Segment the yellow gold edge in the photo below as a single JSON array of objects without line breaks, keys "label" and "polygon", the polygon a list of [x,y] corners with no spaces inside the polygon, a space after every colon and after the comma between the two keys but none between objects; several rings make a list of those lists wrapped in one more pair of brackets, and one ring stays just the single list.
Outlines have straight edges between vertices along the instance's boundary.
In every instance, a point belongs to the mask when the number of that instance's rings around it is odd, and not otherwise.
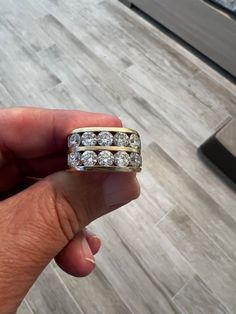
[{"label": "yellow gold edge", "polygon": [[[77,146],[78,151],[102,151],[106,150],[111,151],[123,151],[130,152],[141,153],[141,149],[131,148],[131,147],[113,146]],[[69,153],[73,151],[70,148],[68,151]]]},{"label": "yellow gold edge", "polygon": [[87,167],[83,166],[79,166],[79,167],[75,169],[76,168],[71,167],[66,170],[69,172],[79,171],[84,172],[141,172],[142,168],[141,167],[137,168],[133,167],[111,167],[95,166]]},{"label": "yellow gold edge", "polygon": [[83,127],[85,128],[80,128],[74,129],[71,133],[71,134],[75,133],[88,132],[86,131],[99,132],[105,131],[116,132],[135,133],[137,134],[139,133],[135,130],[128,128],[109,127]]}]

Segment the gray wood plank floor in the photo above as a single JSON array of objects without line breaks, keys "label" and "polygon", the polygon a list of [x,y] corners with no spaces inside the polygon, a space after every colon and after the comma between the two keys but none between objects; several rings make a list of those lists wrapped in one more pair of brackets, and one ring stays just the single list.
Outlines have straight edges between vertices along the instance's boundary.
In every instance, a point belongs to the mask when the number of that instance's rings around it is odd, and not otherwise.
[{"label": "gray wood plank floor", "polygon": [[115,0],[43,0],[36,2],[28,0],[0,0],[0,107],[12,107],[17,105],[77,109],[106,112],[118,115],[126,126],[139,130],[143,140],[144,168],[139,177],[142,188],[141,197],[120,210],[93,222],[89,227],[101,237],[103,246],[96,258],[97,264],[96,270],[88,278],[78,279],[66,275],[52,261],[30,291],[19,309],[19,314],[82,313],[159,313],[215,313],[235,313],[236,303],[236,190],[204,164],[197,152],[197,147],[222,126],[236,116],[236,86],[173,39]]}]

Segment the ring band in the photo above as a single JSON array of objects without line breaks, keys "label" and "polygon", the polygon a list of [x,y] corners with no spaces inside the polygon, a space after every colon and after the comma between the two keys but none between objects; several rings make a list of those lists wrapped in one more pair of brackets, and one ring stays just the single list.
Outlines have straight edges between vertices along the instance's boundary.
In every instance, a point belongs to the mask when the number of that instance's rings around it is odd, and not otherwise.
[{"label": "ring band", "polygon": [[101,172],[99,171],[122,172],[140,172],[142,167],[141,146],[141,141],[138,132],[134,130],[126,128],[104,127],[88,127],[86,128],[81,128],[75,129],[67,136],[68,148],[68,156],[67,163],[70,170],[81,171],[94,171]]}]

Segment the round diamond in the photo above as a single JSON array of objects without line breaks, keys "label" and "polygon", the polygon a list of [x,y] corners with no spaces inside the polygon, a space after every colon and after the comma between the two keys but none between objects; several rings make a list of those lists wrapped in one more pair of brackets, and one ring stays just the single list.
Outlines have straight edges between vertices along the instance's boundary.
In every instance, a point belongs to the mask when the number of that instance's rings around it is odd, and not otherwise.
[{"label": "round diamond", "polygon": [[84,132],[81,138],[82,142],[83,145],[86,146],[95,146],[97,143],[97,137],[95,133],[93,132]]},{"label": "round diamond", "polygon": [[127,167],[129,165],[130,161],[130,157],[128,153],[126,152],[118,151],[120,152],[118,152],[114,155],[115,159],[115,164],[120,167]]},{"label": "round diamond", "polygon": [[130,136],[129,143],[130,141],[130,146],[133,148],[139,148],[141,147],[141,143],[140,138],[137,134],[131,134]]},{"label": "round diamond", "polygon": [[75,168],[80,165],[81,158],[81,154],[80,153],[75,151],[76,152],[72,152],[68,154],[67,159],[68,166],[75,167]]},{"label": "round diamond", "polygon": [[111,146],[113,142],[113,136],[110,132],[104,131],[103,131],[98,134],[98,144],[101,146]]},{"label": "round diamond", "polygon": [[95,152],[91,151],[86,151],[82,154],[81,159],[81,160],[84,166],[94,166],[97,162],[97,156]]},{"label": "round diamond", "polygon": [[80,136],[78,133],[75,133],[71,135],[68,137],[68,146],[71,147],[75,145],[80,145],[80,139],[81,141]]},{"label": "round diamond", "polygon": [[129,144],[129,138],[127,134],[125,133],[117,132],[114,136],[114,145],[117,146],[128,146]]},{"label": "round diamond", "polygon": [[137,167],[141,166],[142,162],[142,158],[140,154],[136,153],[131,153],[130,156],[130,162],[131,166],[136,167]]},{"label": "round diamond", "polygon": [[103,151],[98,154],[98,161],[99,165],[104,166],[112,166],[114,161],[114,155],[109,151]]}]

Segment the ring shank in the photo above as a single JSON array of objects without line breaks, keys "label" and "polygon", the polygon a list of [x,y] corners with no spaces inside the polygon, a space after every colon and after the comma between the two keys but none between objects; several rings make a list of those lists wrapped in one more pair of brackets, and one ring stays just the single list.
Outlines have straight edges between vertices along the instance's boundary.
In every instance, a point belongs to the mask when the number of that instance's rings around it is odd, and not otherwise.
[{"label": "ring shank", "polygon": [[86,172],[141,172],[142,168],[130,167],[109,167],[97,166],[98,165],[89,167],[84,166],[80,166],[75,169],[76,168],[70,167],[68,170],[71,172],[77,171]]}]

